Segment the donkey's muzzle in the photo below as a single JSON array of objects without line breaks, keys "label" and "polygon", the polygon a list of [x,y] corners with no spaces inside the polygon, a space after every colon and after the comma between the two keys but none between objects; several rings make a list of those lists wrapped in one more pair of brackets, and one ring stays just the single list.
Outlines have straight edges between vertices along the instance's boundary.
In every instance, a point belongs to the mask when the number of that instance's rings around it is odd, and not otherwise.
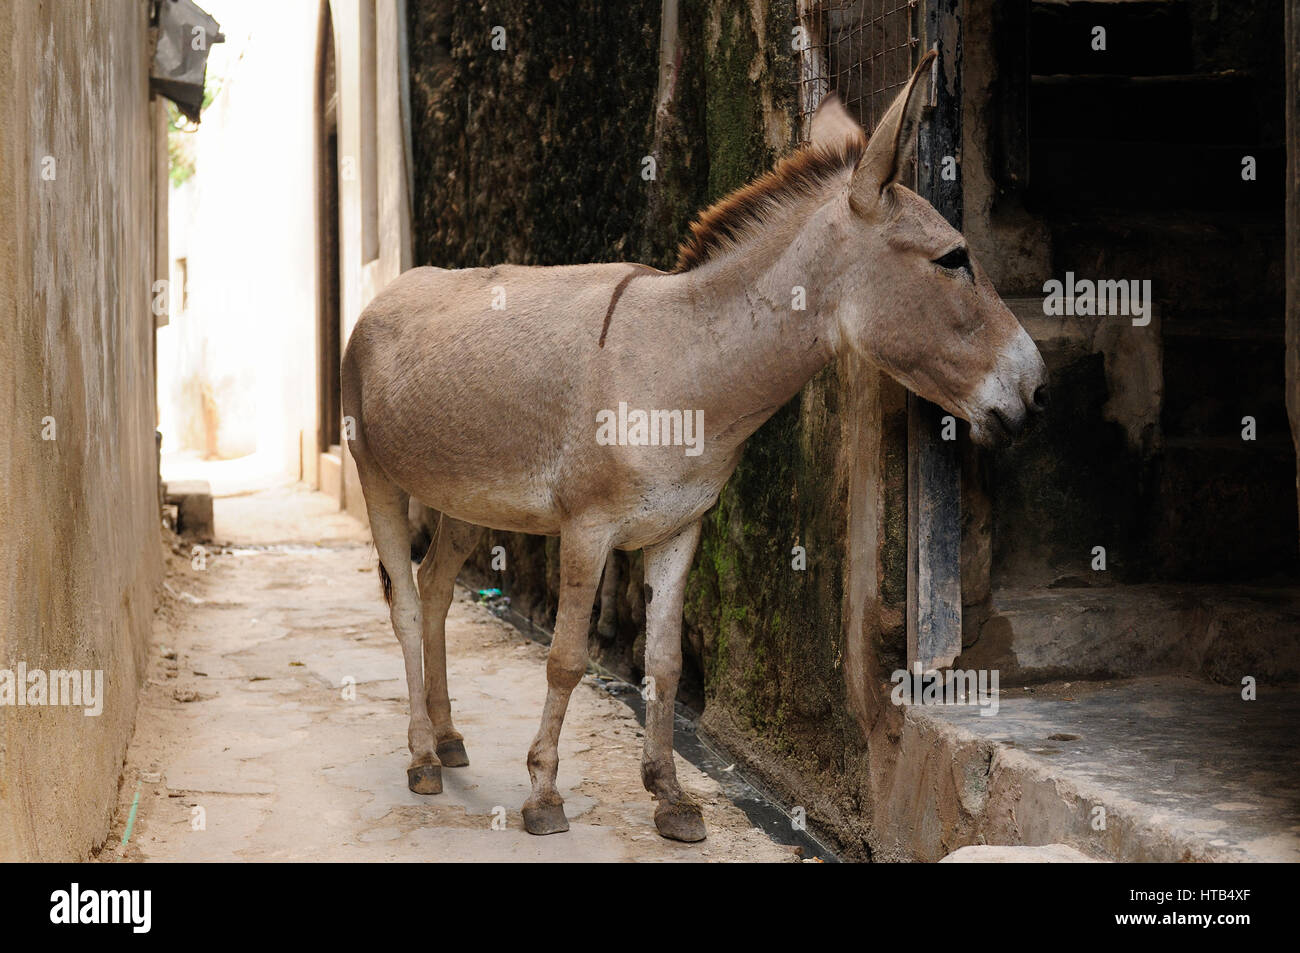
[{"label": "donkey's muzzle", "polygon": [[1033,426],[1046,410],[1049,398],[1047,385],[1043,382],[1035,388],[1028,402],[1011,409],[997,407],[992,410],[992,416],[1003,433],[998,435],[1006,442],[1018,437],[1027,429]]},{"label": "donkey's muzzle", "polygon": [[1035,344],[1023,328],[1017,328],[1017,332],[1000,354],[996,365],[976,391],[971,418],[972,437],[977,444],[989,447],[1006,446],[1021,434],[1034,417],[1040,416],[1048,401],[1047,369]]},{"label": "donkey's muzzle", "polygon": [[1048,400],[1047,384],[1028,381],[1016,387],[1003,390],[998,401],[987,408],[982,419],[982,425],[973,434],[977,443],[990,447],[1006,447],[1032,427],[1044,416]]}]

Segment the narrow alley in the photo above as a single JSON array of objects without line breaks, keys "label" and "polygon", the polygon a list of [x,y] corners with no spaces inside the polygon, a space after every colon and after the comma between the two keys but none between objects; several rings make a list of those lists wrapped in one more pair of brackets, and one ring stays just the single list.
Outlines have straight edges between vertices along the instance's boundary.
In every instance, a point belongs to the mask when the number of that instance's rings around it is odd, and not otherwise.
[{"label": "narrow alley", "polygon": [[[338,892],[352,909],[423,910],[426,879],[315,863],[718,862],[741,897],[742,863],[863,865],[830,876],[900,921],[928,924],[951,863],[1054,864],[1074,872],[961,878],[962,910],[1020,933],[1152,925],[1269,925],[1259,869],[1300,856],[1300,0],[513,0],[3,0],[0,15],[0,765],[0,862],[26,865],[0,910],[41,931],[107,927],[191,939],[196,916],[236,929],[276,916],[300,939],[341,919],[284,916]],[[406,561],[427,551],[413,588]]]},{"label": "narrow alley", "polygon": [[530,791],[524,760],[546,695],[545,647],[529,640],[459,589],[448,619],[449,678],[458,725],[466,737],[470,767],[444,770],[444,793],[426,798],[406,790],[407,705],[400,652],[378,591],[374,551],[366,531],[327,497],[298,484],[214,500],[217,539],[196,563],[190,545],[178,543],[168,561],[166,597],[157,615],[147,677],[119,794],[117,817],[100,861],[794,861],[797,855],[760,832],[709,777],[677,755],[681,783],[704,804],[709,840],[695,846],[665,840],[654,831],[653,803],[640,781],[641,730],[631,710],[587,677],[573,696],[561,740],[560,782],[573,828],[566,834],[538,839],[524,832],[518,809]]}]

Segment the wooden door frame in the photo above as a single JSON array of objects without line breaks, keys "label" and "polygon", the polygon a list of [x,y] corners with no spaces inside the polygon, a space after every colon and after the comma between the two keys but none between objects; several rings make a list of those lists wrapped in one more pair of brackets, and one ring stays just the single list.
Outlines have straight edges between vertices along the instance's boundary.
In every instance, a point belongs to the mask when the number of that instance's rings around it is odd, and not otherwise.
[{"label": "wooden door frame", "polygon": [[[317,430],[314,449],[317,456],[328,453],[341,442],[341,411],[337,399],[341,390],[342,324],[341,276],[339,217],[339,183],[337,153],[339,96],[338,91],[338,60],[330,1],[321,0],[316,64],[316,89],[314,117],[316,142],[317,268],[317,375]],[[335,149],[330,149],[331,131]]]},{"label": "wooden door frame", "polygon": [[1300,502],[1300,273],[1300,151],[1300,93],[1296,92],[1300,79],[1300,0],[1287,0],[1284,15],[1286,88],[1285,93],[1285,134],[1286,153],[1285,182],[1285,235],[1286,313],[1285,348],[1286,402],[1294,444],[1297,450],[1297,498]]},{"label": "wooden door frame", "polygon": [[[961,576],[961,461],[958,441],[942,439],[946,411],[910,392],[908,398],[908,561],[907,584],[907,665],[926,671],[948,667],[961,651],[962,615]],[[962,228],[961,137],[961,0],[925,0],[921,50],[936,48],[940,51],[931,73],[929,107],[918,135],[917,189],[959,232]],[[943,161],[946,156],[958,158],[956,179],[943,179]]]}]

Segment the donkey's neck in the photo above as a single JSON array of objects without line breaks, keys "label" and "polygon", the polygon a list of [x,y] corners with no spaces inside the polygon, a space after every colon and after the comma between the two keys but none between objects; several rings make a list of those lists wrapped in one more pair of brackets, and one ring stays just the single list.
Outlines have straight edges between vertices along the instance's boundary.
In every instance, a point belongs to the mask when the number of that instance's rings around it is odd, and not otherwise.
[{"label": "donkey's neck", "polygon": [[834,202],[810,200],[781,226],[766,230],[694,270],[683,273],[693,319],[706,327],[710,346],[707,383],[719,426],[743,440],[797,393],[838,351],[840,334],[835,291],[840,285],[832,243]]}]

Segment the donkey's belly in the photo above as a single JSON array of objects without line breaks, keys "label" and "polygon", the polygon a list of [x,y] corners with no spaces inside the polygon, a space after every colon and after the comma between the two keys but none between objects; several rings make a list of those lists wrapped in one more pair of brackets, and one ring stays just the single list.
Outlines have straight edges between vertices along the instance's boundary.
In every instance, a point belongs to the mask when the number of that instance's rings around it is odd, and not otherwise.
[{"label": "donkey's belly", "polygon": [[552,494],[533,478],[523,474],[459,474],[455,465],[432,459],[424,466],[405,464],[386,465],[385,469],[401,487],[421,502],[456,519],[497,530],[545,535],[559,534],[561,520]]},{"label": "donkey's belly", "polygon": [[496,499],[487,501],[456,496],[439,503],[436,499],[428,500],[422,495],[414,494],[422,502],[458,520],[500,531],[555,536],[560,534],[560,520],[556,514],[524,509],[510,503]]},{"label": "donkey's belly", "polygon": [[389,461],[379,458],[386,471],[407,492],[430,507],[462,521],[498,530],[543,535],[559,535],[567,519],[608,524],[614,547],[632,550],[661,542],[701,516],[714,504],[730,473],[730,467],[684,468],[669,476],[634,466],[617,466],[600,454],[580,460],[559,460],[555,468],[533,457],[532,467],[520,467],[521,458],[494,468],[441,457],[413,465],[410,457]]}]

